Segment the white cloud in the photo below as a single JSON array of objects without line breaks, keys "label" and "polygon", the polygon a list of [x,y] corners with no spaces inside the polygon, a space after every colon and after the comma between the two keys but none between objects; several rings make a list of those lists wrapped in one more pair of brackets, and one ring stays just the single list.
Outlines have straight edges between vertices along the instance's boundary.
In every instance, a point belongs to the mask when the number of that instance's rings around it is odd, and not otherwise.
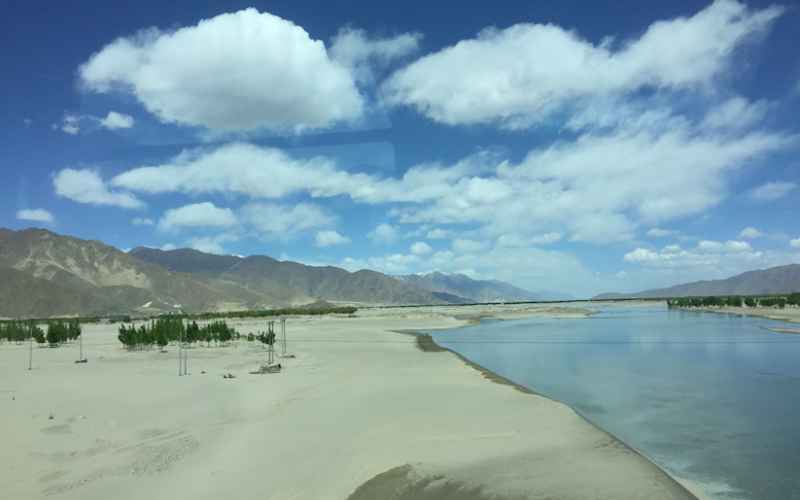
[{"label": "white cloud", "polygon": [[[314,197],[346,196],[355,202],[373,204],[398,203],[389,213],[403,223],[429,223],[433,225],[472,223],[482,224],[490,235],[518,235],[523,239],[546,235],[568,235],[569,239],[597,242],[631,239],[638,227],[700,213],[724,199],[731,172],[755,158],[790,145],[795,139],[775,134],[749,133],[735,135],[707,134],[682,118],[672,118],[651,129],[634,123],[608,134],[585,134],[572,142],[561,142],[532,151],[519,165],[505,161],[494,152],[485,152],[465,158],[453,165],[424,164],[411,167],[400,179],[379,177],[339,170],[335,162],[323,157],[298,160],[279,150],[237,142],[211,150],[201,149],[186,151],[162,165],[136,168],[114,177],[108,185],[149,194],[182,193],[192,195],[215,193],[231,196],[244,195],[253,198],[280,198],[301,192]],[[430,232],[438,236],[447,234],[439,229]],[[546,238],[534,243],[547,244]]]},{"label": "white cloud", "polygon": [[342,236],[336,231],[328,230],[330,231],[319,231],[316,236],[316,245],[319,247],[327,247],[331,245],[345,244],[351,241],[349,237]]},{"label": "white cloud", "polygon": [[417,255],[424,255],[432,252],[432,248],[424,242],[416,242],[411,245],[410,249],[412,254]]},{"label": "white cloud", "polygon": [[784,197],[797,186],[794,182],[777,181],[775,182],[769,182],[755,189],[750,192],[750,197],[755,200],[760,202],[771,201]]},{"label": "white cloud", "polygon": [[354,259],[349,257],[345,257],[338,265],[338,266],[350,272],[355,272],[359,270],[365,269],[369,269],[370,265],[362,259]]},{"label": "white cloud", "polygon": [[695,267],[732,266],[744,266],[755,263],[766,262],[764,253],[755,250],[746,242],[730,240],[724,243],[713,241],[701,241],[695,249],[684,249],[677,245],[668,245],[658,252],[643,248],[638,248],[624,255],[622,261],[636,263],[644,263],[651,266],[689,269]]},{"label": "white cloud", "polygon": [[486,241],[477,241],[469,239],[455,239],[452,244],[453,251],[457,254],[468,254],[478,252],[485,249],[488,245]]},{"label": "white cloud", "polygon": [[797,238],[792,240],[790,240],[790,246],[797,248],[800,248],[800,237]]},{"label": "white cloud", "polygon": [[161,250],[168,251],[176,249],[176,247],[174,244],[168,243],[161,247]]},{"label": "white cloud", "polygon": [[228,227],[236,224],[236,218],[231,210],[227,208],[218,208],[209,202],[188,205],[175,209],[167,210],[164,215],[160,220],[157,227],[158,231],[168,231],[174,228],[181,226],[195,227],[200,226],[207,226]]},{"label": "white cloud", "polygon": [[54,219],[51,213],[46,210],[42,209],[25,209],[19,210],[16,214],[16,218],[20,220],[29,220],[42,222],[49,223],[53,223]]},{"label": "white cloud", "polygon": [[126,38],[117,39],[92,56],[79,70],[80,81],[87,90],[103,93],[114,90],[131,93],[150,112],[163,122],[206,127],[216,131],[248,131],[263,127],[324,127],[341,120],[360,118],[364,104],[349,71],[329,58],[323,42],[311,39],[306,30],[274,15],[249,8],[233,13],[226,13],[171,32],[164,32],[154,27]]},{"label": "white cloud", "polygon": [[108,189],[96,171],[86,169],[78,170],[67,168],[54,175],[53,182],[58,195],[78,202],[99,205],[113,205],[125,208],[138,208],[145,205],[130,193],[123,190],[112,191]]},{"label": "white cloud", "polygon": [[417,51],[422,35],[417,33],[412,34],[407,33],[388,39],[369,39],[364,31],[359,29],[342,28],[333,40],[329,53],[333,60],[349,68],[355,68],[369,61],[379,65],[383,65],[395,59],[408,55]]},{"label": "white cloud", "polygon": [[518,234],[505,234],[500,236],[497,241],[498,245],[502,247],[516,247],[534,245],[543,245],[555,243],[563,237],[563,233],[551,232],[550,233],[528,237]]},{"label": "white cloud", "polygon": [[762,237],[765,235],[753,227],[748,227],[741,231],[741,233],[736,237],[739,239],[750,239]]},{"label": "white cloud", "polygon": [[452,251],[449,250],[445,251],[441,251],[437,252],[428,260],[428,264],[431,269],[438,269],[451,266],[455,255]]},{"label": "white cloud", "polygon": [[122,173],[110,181],[110,185],[149,194],[158,194],[178,192],[195,195],[205,193],[221,193],[240,194],[255,198],[281,198],[287,195],[306,191],[313,196],[333,196],[353,191],[356,196],[363,186],[363,195],[369,194],[369,177],[363,174],[350,175],[346,172],[336,170],[335,162],[323,157],[316,157],[309,160],[295,160],[281,150],[261,147],[244,143],[233,143],[208,151],[204,149],[187,150],[163,165],[141,167]]},{"label": "white cloud", "polygon": [[395,241],[398,237],[397,230],[393,227],[387,224],[380,224],[372,231],[367,234],[367,237],[371,238],[374,242],[379,243],[391,243]]},{"label": "white cloud", "polygon": [[749,252],[753,250],[748,242],[730,240],[724,243],[720,242],[703,240],[699,242],[697,248],[700,251],[716,253],[728,253]]},{"label": "white cloud", "polygon": [[80,116],[77,115],[68,111],[65,111],[62,120],[61,124],[53,124],[53,130],[60,130],[70,135],[77,135],[80,131]]},{"label": "white cloud", "polygon": [[623,261],[628,262],[643,262],[654,261],[659,259],[659,254],[648,249],[642,248],[637,248],[633,251],[628,253],[623,256]]},{"label": "white cloud", "polygon": [[426,238],[431,239],[443,239],[447,238],[450,233],[449,231],[437,228],[432,230],[427,233]]},{"label": "white cloud", "polygon": [[411,268],[408,266],[421,262],[421,258],[416,255],[404,255],[399,253],[390,255],[384,258],[382,257],[373,257],[369,259],[369,264],[370,268],[383,272],[392,273],[409,272]]},{"label": "white cloud", "polygon": [[656,237],[664,237],[672,234],[675,232],[668,230],[666,230],[658,228],[654,228],[645,233],[649,236]]},{"label": "white cloud", "polygon": [[141,225],[154,226],[155,224],[153,220],[148,218],[142,218],[136,217],[130,222],[134,225]]},{"label": "white cloud", "polygon": [[609,99],[644,88],[671,91],[708,86],[727,69],[736,49],[763,36],[783,9],[775,6],[759,11],[749,11],[746,6],[731,0],[719,0],[692,17],[655,22],[639,39],[622,42],[618,50],[612,50],[613,41],[608,39],[599,45],[594,45],[573,32],[554,25],[518,24],[503,30],[488,27],[474,39],[466,40],[420,59],[394,74],[384,86],[387,101],[393,104],[411,106],[433,120],[453,125],[496,121],[508,128],[526,127],[555,112],[562,105],[579,106],[584,100]]},{"label": "white cloud", "polygon": [[23,124],[24,128],[29,129],[27,128],[32,128],[34,124],[34,122],[32,119],[26,118],[23,120]]},{"label": "white cloud", "polygon": [[300,203],[290,207],[282,205],[259,203],[254,203],[246,205],[242,210],[243,217],[261,231],[275,234],[283,238],[289,238],[299,231],[331,225],[336,222],[336,217],[326,213],[318,206],[307,203]]},{"label": "white cloud", "polygon": [[227,254],[223,245],[224,243],[238,241],[238,236],[228,233],[224,233],[215,236],[199,237],[189,239],[187,243],[189,247],[206,253],[219,254]]},{"label": "white cloud", "polygon": [[[708,136],[698,133],[696,128],[678,119],[663,131],[624,129],[609,135],[586,134],[573,142],[562,142],[533,151],[518,165],[500,161],[469,169],[460,164],[449,169],[416,166],[409,170],[396,189],[409,201],[418,202],[398,209],[397,213],[403,223],[483,223],[494,234],[535,234],[545,227],[556,233],[572,233],[569,239],[598,242],[631,239],[637,227],[700,213],[723,200],[731,171],[764,153],[785,147],[793,141],[781,136],[756,133],[730,139],[718,135]],[[398,194],[377,189],[383,199],[399,198]],[[384,183],[380,188],[395,188]],[[416,178],[427,180],[417,184]]]},{"label": "white cloud", "polygon": [[563,234],[555,232],[551,232],[546,234],[534,237],[530,239],[530,243],[536,245],[546,244],[550,244],[554,243],[558,241],[562,238]]},{"label": "white cloud", "polygon": [[758,122],[765,116],[768,106],[765,101],[761,101],[751,104],[745,99],[741,97],[736,97],[724,102],[719,106],[708,114],[704,120],[703,126],[712,129],[723,129],[728,128],[737,129],[745,127]]},{"label": "white cloud", "polygon": [[100,126],[113,130],[127,128],[132,128],[134,124],[134,120],[132,116],[119,113],[111,110],[106,117],[106,118],[99,121]]}]

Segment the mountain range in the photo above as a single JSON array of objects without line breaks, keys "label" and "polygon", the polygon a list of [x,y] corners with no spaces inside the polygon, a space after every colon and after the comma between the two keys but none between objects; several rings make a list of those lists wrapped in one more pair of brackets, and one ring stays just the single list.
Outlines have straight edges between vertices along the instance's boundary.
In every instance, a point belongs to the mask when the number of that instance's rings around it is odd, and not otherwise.
[{"label": "mountain range", "polygon": [[394,276],[397,280],[429,290],[436,297],[446,302],[455,303],[482,303],[539,301],[554,300],[550,294],[529,292],[504,282],[493,280],[474,280],[463,274],[457,273],[445,273],[438,271],[400,276]]},{"label": "mountain range", "polygon": [[[139,248],[129,254],[96,240],[88,241],[35,228],[18,231],[0,228],[0,299],[0,317],[46,317],[60,315],[101,316],[127,314],[149,314],[180,311],[189,312],[243,310],[265,308],[287,308],[323,300],[350,303],[389,304],[443,304],[427,290],[400,282],[383,274],[367,270],[351,273],[334,267],[313,267],[291,262],[280,262],[265,256],[240,257],[212,255],[185,249],[168,252]],[[145,257],[154,262],[144,260],[136,255]]]},{"label": "mountain range", "polygon": [[800,292],[800,265],[792,264],[761,270],[750,271],[724,280],[699,281],[666,288],[645,291],[631,294],[613,293],[606,293],[595,296],[591,300],[601,300],[643,298],[661,298],[705,296],[752,295],[783,294]]}]

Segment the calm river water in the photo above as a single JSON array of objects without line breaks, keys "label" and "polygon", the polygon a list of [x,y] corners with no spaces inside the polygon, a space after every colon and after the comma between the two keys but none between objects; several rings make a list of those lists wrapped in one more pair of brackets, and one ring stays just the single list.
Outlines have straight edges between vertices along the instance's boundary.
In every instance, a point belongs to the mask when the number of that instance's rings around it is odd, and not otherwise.
[{"label": "calm river water", "polygon": [[771,332],[760,327],[787,327],[786,323],[742,316],[674,310],[663,307],[608,307],[592,317],[571,319],[537,319],[486,323],[461,329],[429,332],[434,340],[475,362],[534,391],[566,403],[673,474],[694,481],[704,483],[713,499],[800,500],[800,335]]}]

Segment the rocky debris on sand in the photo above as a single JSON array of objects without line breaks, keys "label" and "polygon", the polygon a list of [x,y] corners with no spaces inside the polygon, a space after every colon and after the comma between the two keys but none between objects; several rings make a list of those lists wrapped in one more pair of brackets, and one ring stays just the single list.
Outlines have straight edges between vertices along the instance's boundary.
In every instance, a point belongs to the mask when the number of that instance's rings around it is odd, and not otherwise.
[{"label": "rocky debris on sand", "polygon": [[273,365],[262,364],[260,368],[256,373],[261,374],[280,373],[281,369],[281,364],[271,364]]}]

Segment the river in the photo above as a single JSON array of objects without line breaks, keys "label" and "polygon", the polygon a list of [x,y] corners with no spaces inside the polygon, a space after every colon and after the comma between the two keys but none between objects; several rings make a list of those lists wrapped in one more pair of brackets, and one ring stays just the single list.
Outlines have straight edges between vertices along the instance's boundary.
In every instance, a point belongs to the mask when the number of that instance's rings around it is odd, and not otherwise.
[{"label": "river", "polygon": [[532,390],[565,403],[676,476],[701,484],[707,496],[724,500],[800,500],[800,335],[765,331],[762,327],[785,327],[786,323],[751,317],[667,309],[663,307],[602,307],[600,313],[587,318],[561,319],[546,318],[512,321],[493,321],[453,330],[428,331],[436,342],[501,375]]}]

